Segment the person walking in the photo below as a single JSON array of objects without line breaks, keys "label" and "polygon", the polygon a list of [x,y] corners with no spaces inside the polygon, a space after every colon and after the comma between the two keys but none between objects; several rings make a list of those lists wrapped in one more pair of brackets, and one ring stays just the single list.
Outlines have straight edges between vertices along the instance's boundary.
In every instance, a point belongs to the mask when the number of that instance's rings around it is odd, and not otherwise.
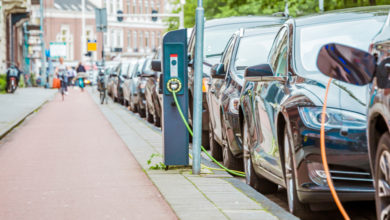
[{"label": "person walking", "polygon": [[57,76],[61,81],[61,88],[62,86],[64,90],[66,95],[68,94],[67,85],[67,69],[64,63],[63,57],[60,57],[59,60],[59,64],[56,68],[55,73]]},{"label": "person walking", "polygon": [[75,71],[74,67],[70,67],[69,65],[67,73],[68,75],[68,84],[72,86],[74,85],[74,81],[73,81],[76,76],[76,69]]},{"label": "person walking", "polygon": [[84,77],[86,77],[86,70],[84,66],[83,67],[82,62],[79,62],[77,69],[76,68],[77,74],[77,79],[78,85],[83,93],[84,90]]}]

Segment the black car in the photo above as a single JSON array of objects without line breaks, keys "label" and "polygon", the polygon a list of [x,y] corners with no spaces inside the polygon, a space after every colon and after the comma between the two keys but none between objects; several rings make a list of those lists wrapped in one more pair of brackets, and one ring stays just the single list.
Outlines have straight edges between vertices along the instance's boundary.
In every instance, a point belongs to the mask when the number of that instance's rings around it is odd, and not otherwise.
[{"label": "black car", "polygon": [[242,146],[240,121],[242,121],[243,116],[239,114],[240,95],[244,81],[244,71],[246,67],[254,65],[258,63],[265,63],[276,34],[281,25],[274,25],[276,26],[252,29],[242,29],[236,32],[229,40],[219,64],[215,64],[211,71],[211,76],[210,85],[207,94],[207,100],[210,117],[209,116],[210,130],[210,149],[212,156],[219,160],[223,160],[225,166],[230,169],[243,170],[242,151]]},{"label": "black car", "polygon": [[[232,34],[239,29],[242,28],[254,27],[262,25],[281,24],[285,21],[285,17],[249,16],[244,17],[233,17],[206,21],[204,25],[204,38],[203,83],[202,89],[203,91],[202,116],[202,146],[209,147],[209,118],[208,105],[206,102],[206,94],[210,77],[210,68],[219,61],[226,45]],[[195,32],[193,30],[188,43],[189,65],[188,73],[189,103],[189,124],[192,125],[193,104],[194,90],[194,66],[193,66],[195,54]]]},{"label": "black car", "polygon": [[[289,209],[292,213],[301,216],[305,214],[310,206],[324,202],[333,202],[327,183],[320,154],[320,118],[326,86],[329,78],[320,73],[316,64],[318,52],[322,45],[331,42],[337,42],[367,49],[370,41],[382,26],[390,7],[367,7],[333,11],[319,15],[290,19],[283,25],[275,39],[268,58],[268,63],[246,68],[245,74],[246,83],[242,93],[241,110],[245,118],[242,125],[243,129],[244,163],[247,183],[264,193],[276,192],[278,185],[286,187]],[[325,132],[327,157],[334,184],[341,201],[362,200],[371,200],[375,197],[368,157],[366,130],[367,86],[363,87],[334,80],[329,91]]]},{"label": "black car", "polygon": [[[145,90],[146,108],[146,112],[148,121],[155,124],[155,126],[160,127],[161,125],[162,107],[162,103],[160,99],[159,89],[159,85],[161,72],[159,71],[153,71],[149,72],[152,73],[150,77],[147,77],[146,87]],[[153,60],[157,60],[157,61],[161,60],[161,50],[158,50],[155,54],[153,58]],[[148,64],[151,65],[151,63]]]},{"label": "black car", "polygon": [[328,76],[340,80],[357,85],[361,85],[370,84],[370,95],[368,96],[367,117],[367,129],[368,149],[372,174],[374,178],[374,184],[376,191],[375,195],[377,215],[377,219],[389,219],[390,215],[390,180],[389,176],[390,172],[390,85],[389,77],[390,71],[390,14],[382,29],[372,42],[370,49],[371,55],[361,50],[343,45],[333,43],[325,45],[321,50],[319,54],[317,63],[320,70]]}]

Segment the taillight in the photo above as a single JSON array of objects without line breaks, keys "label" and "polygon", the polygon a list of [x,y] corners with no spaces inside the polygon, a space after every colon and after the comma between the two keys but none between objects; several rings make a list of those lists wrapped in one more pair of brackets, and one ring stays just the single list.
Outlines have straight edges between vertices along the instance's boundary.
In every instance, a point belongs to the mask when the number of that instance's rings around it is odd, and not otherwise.
[{"label": "taillight", "polygon": [[208,88],[209,84],[208,86],[209,78],[203,78],[202,83],[202,92],[205,93],[208,91]]}]

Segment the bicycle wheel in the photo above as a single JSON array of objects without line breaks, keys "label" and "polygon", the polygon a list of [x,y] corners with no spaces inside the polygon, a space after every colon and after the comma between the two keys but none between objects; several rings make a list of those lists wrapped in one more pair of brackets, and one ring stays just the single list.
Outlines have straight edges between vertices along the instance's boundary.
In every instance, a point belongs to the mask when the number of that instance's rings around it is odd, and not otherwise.
[{"label": "bicycle wheel", "polygon": [[100,96],[101,104],[104,104],[105,95],[105,91],[103,90],[100,91]]}]

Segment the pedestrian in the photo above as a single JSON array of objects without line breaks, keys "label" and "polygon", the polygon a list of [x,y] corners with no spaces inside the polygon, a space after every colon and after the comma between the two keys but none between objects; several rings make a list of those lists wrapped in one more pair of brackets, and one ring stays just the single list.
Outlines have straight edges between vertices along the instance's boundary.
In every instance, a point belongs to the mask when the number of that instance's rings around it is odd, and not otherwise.
[{"label": "pedestrian", "polygon": [[63,82],[65,92],[66,96],[68,94],[67,85],[67,69],[64,63],[63,57],[60,57],[59,60],[59,64],[56,68],[55,73],[59,79]]},{"label": "pedestrian", "polygon": [[82,65],[82,62],[79,62],[77,69],[76,68],[77,73],[85,73],[86,71],[85,67]]},{"label": "pedestrian", "polygon": [[76,71],[75,71],[74,67],[72,67],[68,66],[68,72],[67,70],[68,77],[68,81],[69,85],[73,85],[72,86],[74,85],[73,81],[76,75]]}]

